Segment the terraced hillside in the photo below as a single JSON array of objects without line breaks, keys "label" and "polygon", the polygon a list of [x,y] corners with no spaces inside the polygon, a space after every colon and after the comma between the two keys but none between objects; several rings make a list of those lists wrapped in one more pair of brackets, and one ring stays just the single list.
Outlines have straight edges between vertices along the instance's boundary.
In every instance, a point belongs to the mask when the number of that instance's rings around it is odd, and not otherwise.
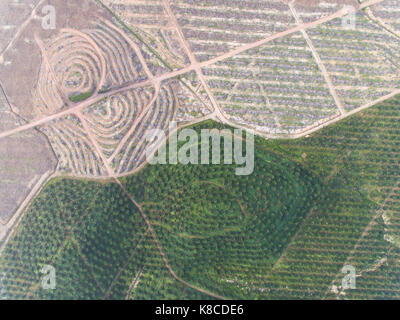
[{"label": "terraced hillside", "polygon": [[295,34],[272,41],[265,45],[251,49],[203,69],[204,74],[211,90],[223,112],[230,120],[256,129],[265,133],[282,134],[287,134],[295,132],[324,120],[337,116],[340,112],[336,105],[323,76],[313,58],[312,51],[308,47],[306,42],[300,33]]},{"label": "terraced hillside", "polygon": [[356,18],[357,28],[353,30],[346,30],[343,26],[341,20],[337,19],[318,27],[307,31],[327,69],[337,93],[347,112],[348,111],[367,104],[400,88],[400,57],[399,53],[400,39],[374,23],[363,13],[357,13]]},{"label": "terraced hillside", "polygon": [[389,0],[376,5],[367,10],[368,15],[379,24],[386,28],[389,31],[396,35],[400,35],[400,9],[396,0]]},{"label": "terraced hillside", "polygon": [[165,9],[163,0],[153,0],[149,1],[137,0],[133,1],[129,0],[106,0],[101,2],[106,6],[134,33],[148,45],[150,49],[156,51],[165,66],[172,70],[176,70],[189,65],[189,59],[180,41],[178,33],[176,29],[172,24],[168,14]]},{"label": "terraced hillside", "polygon": [[45,125],[40,128],[48,137],[54,151],[58,159],[58,164],[57,171],[66,174],[73,174],[76,176],[92,176],[96,177],[101,176],[105,176],[107,172],[105,167],[97,153],[93,144],[79,119],[75,115],[71,115],[63,119],[58,119]]},{"label": "terraced hillside", "polygon": [[220,55],[247,43],[251,43],[264,38],[270,35],[286,30],[295,25],[295,21],[290,12],[288,5],[279,0],[263,1],[253,1],[233,0],[228,2],[220,0],[206,0],[202,1],[186,0],[175,0],[170,1],[172,10],[178,21],[186,38],[189,42],[191,50],[195,53],[196,58],[200,61],[204,61],[216,56]]}]

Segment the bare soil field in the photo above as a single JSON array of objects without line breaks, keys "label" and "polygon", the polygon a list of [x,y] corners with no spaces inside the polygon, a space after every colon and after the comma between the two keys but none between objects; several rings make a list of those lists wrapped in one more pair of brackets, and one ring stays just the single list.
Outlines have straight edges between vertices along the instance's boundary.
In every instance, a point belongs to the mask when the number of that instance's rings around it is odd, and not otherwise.
[{"label": "bare soil field", "polygon": [[150,48],[158,53],[163,62],[168,68],[164,70],[173,69],[173,70],[181,68],[189,64],[189,59],[185,53],[181,44],[176,30],[175,30],[165,9],[162,0],[105,0],[101,2],[111,9],[119,18],[131,31],[139,36],[146,44]]},{"label": "bare soil field", "polygon": [[184,35],[189,43],[191,49],[199,61],[204,61],[227,52],[247,43],[254,42],[270,35],[290,28],[295,26],[295,21],[290,12],[288,5],[281,1],[274,0],[268,1],[254,1],[234,0],[230,1],[218,0],[174,0],[169,2],[171,3],[171,10],[176,17]]},{"label": "bare soil field", "polygon": [[[56,13],[63,13],[57,21],[55,31],[43,30],[40,18],[32,19],[12,47],[4,54],[5,62],[0,67],[0,79],[14,111],[30,123],[47,119],[44,123],[37,126],[49,139],[59,161],[57,170],[64,174],[82,177],[101,177],[112,174],[112,170],[122,173],[136,168],[145,161],[144,133],[149,128],[164,128],[180,109],[179,121],[190,121],[209,112],[210,103],[203,87],[193,75],[163,82],[153,79],[168,70],[184,67],[189,59],[181,52],[170,50],[178,41],[164,32],[162,41],[154,43],[148,31],[136,33],[99,2],[91,1],[65,3],[59,0],[42,1],[36,11],[48,3],[56,8]],[[59,118],[52,116],[65,112],[64,116]],[[154,44],[149,47],[147,40]]]},{"label": "bare soil field", "polygon": [[[34,129],[22,133],[5,138],[0,140],[0,223],[5,224],[9,221],[34,186],[43,175],[55,169],[56,160],[47,140],[46,137]],[[0,87],[0,130],[10,129],[20,124],[20,121],[15,114],[11,113],[8,106],[3,92]]]},{"label": "bare soil field", "polygon": [[336,19],[326,24],[310,29],[308,33],[316,48],[331,77],[334,86],[347,111],[352,110],[387,95],[400,88],[400,39],[388,32],[371,21],[365,13],[360,12],[355,15],[356,27],[353,31],[343,27],[341,19]]},{"label": "bare soil field", "polygon": [[266,45],[247,51],[203,70],[209,86],[217,100],[222,110],[229,120],[255,128],[260,131],[277,134],[293,133],[322,120],[335,116],[339,112],[311,52],[301,34],[297,33],[271,42]]},{"label": "bare soil field", "polygon": [[[353,6],[356,10],[359,6],[358,0],[297,0],[293,3],[299,15],[304,22],[310,22],[333,13],[339,10],[345,6]],[[288,0],[284,0],[288,3],[291,2]]]},{"label": "bare soil field", "polygon": [[28,19],[31,13],[33,8],[39,3],[39,0],[22,0],[18,1],[8,0],[2,0],[0,3],[0,56],[2,53],[10,43],[18,31],[19,26],[27,19]]},{"label": "bare soil field", "polygon": [[387,0],[382,3],[375,5],[370,8],[371,13],[373,18],[377,19],[377,22],[383,25],[392,32],[396,34],[400,37],[400,6],[398,0]]},{"label": "bare soil field", "polygon": [[[37,17],[31,20],[15,42],[13,46],[3,53],[3,63],[0,64],[0,80],[14,110],[27,121],[41,116],[38,100],[34,98],[37,90],[37,81],[41,66],[42,59],[40,49],[35,40],[35,34],[41,39],[47,39],[53,37],[59,33],[62,28],[73,28],[77,30],[81,30],[89,27],[91,23],[101,17],[108,16],[108,13],[99,7],[94,2],[87,0],[79,1],[45,0],[37,9]],[[46,30],[42,28],[41,10],[44,5],[51,5],[55,7],[56,11],[56,30]]]},{"label": "bare soil field", "polygon": [[[351,5],[355,7],[356,7],[360,6],[357,0],[295,0],[294,3],[299,6],[307,7],[311,9],[314,9],[315,7],[328,6],[347,5]],[[287,3],[288,3],[292,1],[293,0],[282,0]]]}]

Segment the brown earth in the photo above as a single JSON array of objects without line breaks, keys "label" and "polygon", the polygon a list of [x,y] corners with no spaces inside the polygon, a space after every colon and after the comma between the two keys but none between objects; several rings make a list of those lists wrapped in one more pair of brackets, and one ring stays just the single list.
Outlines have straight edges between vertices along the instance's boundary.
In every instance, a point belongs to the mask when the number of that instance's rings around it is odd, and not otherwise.
[{"label": "brown earth", "polygon": [[39,0],[21,0],[17,2],[13,0],[1,0],[0,3],[0,55],[11,41],[18,29],[18,26],[22,24],[30,15],[33,7],[36,6]]},{"label": "brown earth", "polygon": [[[35,185],[44,174],[54,171],[57,162],[53,153],[45,136],[33,128],[25,132],[10,136],[0,140],[0,223],[5,224],[10,220]],[[20,119],[10,111],[6,98],[0,86],[0,132],[4,130],[8,130],[21,124]]]},{"label": "brown earth", "polygon": [[[324,2],[341,5],[351,5],[356,8],[358,8],[359,4],[357,0],[295,0],[295,4],[299,6],[313,8],[311,7],[316,7],[320,5],[320,3]],[[292,1],[293,0],[282,0],[287,3],[288,3]]]},{"label": "brown earth", "polygon": [[111,19],[111,15],[93,1],[87,0],[46,0],[37,8],[37,15],[42,16],[42,7],[46,5],[51,5],[55,7],[56,11],[56,30],[44,30],[42,27],[42,18],[32,19],[11,48],[4,55],[2,64],[0,60],[0,81],[12,107],[15,112],[26,120],[32,120],[40,116],[37,111],[36,104],[40,102],[34,101],[34,92],[36,85],[42,60],[40,50],[34,39],[35,33],[44,41],[57,35],[61,29],[70,28],[81,30],[88,28],[101,17]]}]

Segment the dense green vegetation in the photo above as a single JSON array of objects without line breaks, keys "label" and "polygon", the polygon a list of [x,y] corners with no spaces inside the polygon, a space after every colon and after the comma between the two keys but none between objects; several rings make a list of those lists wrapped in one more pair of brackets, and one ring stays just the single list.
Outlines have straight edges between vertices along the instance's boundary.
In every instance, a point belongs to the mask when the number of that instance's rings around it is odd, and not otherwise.
[{"label": "dense green vegetation", "polygon": [[[104,184],[67,179],[58,179],[50,182],[32,203],[17,231],[7,246],[1,258],[1,271],[6,273],[3,283],[6,297],[15,298],[100,298],[140,240],[146,230],[144,222],[140,217],[136,207],[125,197],[117,184],[113,183]],[[53,265],[57,271],[57,289],[46,291],[40,288],[41,270],[44,265]]]},{"label": "dense green vegetation", "polygon": [[[319,176],[326,186],[326,196],[312,216],[305,220],[297,237],[292,241],[288,250],[278,266],[268,277],[266,285],[272,288],[266,297],[271,298],[334,298],[381,299],[400,298],[399,229],[400,208],[399,201],[400,169],[399,163],[400,145],[400,129],[398,125],[400,101],[398,97],[378,106],[362,112],[301,140],[281,141],[264,141],[260,142],[264,148],[275,152],[300,163]],[[340,272],[344,264],[355,266],[357,275],[357,290],[346,290],[344,294],[336,294],[330,290],[332,284],[339,287],[344,274]]]},{"label": "dense green vegetation", "polygon": [[81,102],[87,99],[92,96],[92,95],[94,91],[92,89],[91,91],[85,92],[71,96],[69,99],[71,102],[76,103]]},{"label": "dense green vegetation", "polygon": [[[235,176],[235,165],[164,165],[148,166],[138,173],[121,179],[130,195],[138,202],[151,225],[169,265],[178,277],[194,286],[227,298],[287,299],[292,298],[341,298],[368,299],[399,298],[400,270],[400,168],[398,159],[400,152],[400,129],[398,125],[400,100],[397,98],[365,111],[299,140],[266,140],[256,137],[255,170],[251,176]],[[8,298],[31,298],[184,299],[201,299],[209,297],[175,279],[166,267],[158,248],[140,212],[115,182],[102,183],[67,179],[57,179],[50,182],[33,202],[0,258],[1,296]],[[41,267],[48,263],[57,269],[57,289],[45,291],[40,287]],[[356,289],[341,290],[343,264],[355,266],[357,276]],[[205,122],[193,128],[223,128],[214,122]]]},{"label": "dense green vegetation", "polygon": [[[262,278],[282,253],[304,218],[308,214],[319,197],[321,182],[299,164],[263,150],[257,150],[255,171],[251,176],[235,176],[236,165],[171,165],[149,166],[136,175],[122,179],[133,198],[141,204],[165,253],[169,264],[178,276],[193,285],[231,297],[239,298],[252,290],[242,288],[236,284]],[[102,298],[124,298],[138,273],[139,281],[129,296],[135,299],[165,297],[205,298],[203,294],[175,280],[168,271],[153,241],[148,241],[149,235],[145,223],[137,209],[116,183],[111,182],[104,184],[59,178],[47,185],[29,209],[19,228],[6,248],[1,265],[6,274],[4,281],[7,296],[21,298]],[[58,271],[57,290],[46,291],[40,288],[41,267],[47,264],[53,265]],[[196,129],[219,126],[211,121],[196,126]],[[29,277],[24,285],[20,287],[21,271],[26,269],[22,277]]]},{"label": "dense green vegetation", "polygon": [[[300,165],[268,151],[255,149],[255,166],[253,174],[246,176],[235,176],[236,165],[163,165],[150,167],[138,174],[123,179],[128,191],[140,202],[157,235],[161,245],[172,268],[178,276],[195,285],[225,297],[236,298],[257,296],[257,287],[253,287],[255,283],[261,282],[288,244],[302,221],[310,212],[319,197],[321,187],[318,179]],[[223,127],[213,122],[206,122],[194,127],[194,129]]]}]

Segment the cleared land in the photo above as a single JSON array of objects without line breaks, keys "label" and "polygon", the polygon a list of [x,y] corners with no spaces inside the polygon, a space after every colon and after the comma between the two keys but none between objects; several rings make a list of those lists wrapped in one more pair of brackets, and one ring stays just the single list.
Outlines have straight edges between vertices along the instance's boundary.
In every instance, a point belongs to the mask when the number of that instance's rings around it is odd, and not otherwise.
[{"label": "cleared land", "polygon": [[[205,115],[210,109],[208,97],[193,74],[183,75],[180,79],[157,80],[153,78],[171,69],[167,57],[159,56],[155,49],[149,45],[153,40],[131,30],[100,4],[85,0],[79,7],[76,3],[66,4],[62,1],[54,0],[50,3],[60,12],[67,12],[74,16],[74,20],[61,18],[57,21],[58,29],[54,31],[43,31],[38,20],[28,21],[20,36],[5,54],[6,62],[0,65],[1,79],[4,83],[15,112],[27,119],[38,119],[39,128],[47,135],[59,160],[58,172],[69,175],[85,177],[100,177],[112,174],[110,170],[115,170],[116,174],[128,172],[143,164],[145,147],[144,136],[146,130],[150,128],[164,129],[168,122],[175,117],[179,108],[179,121],[189,121]],[[24,77],[19,73],[26,72],[28,66],[31,70],[30,75],[39,74],[36,84],[34,77]],[[33,86],[32,95],[22,93],[20,88]],[[18,63],[26,54],[30,51],[29,58],[23,63]],[[164,48],[162,51],[164,55],[173,53]],[[18,77],[22,77],[23,83],[15,81]],[[12,73],[17,77],[8,77]],[[58,117],[57,113],[66,115]],[[42,9],[40,4],[36,10]]]},{"label": "cleared land", "polygon": [[364,13],[356,13],[356,30],[347,30],[343,27],[341,19],[337,19],[307,31],[330,75],[334,86],[347,111],[357,108],[388,94],[400,88],[400,38],[396,37],[370,20]]},{"label": "cleared land", "polygon": [[376,19],[377,22],[381,24],[391,32],[396,35],[400,37],[400,9],[396,0],[388,0],[381,3],[370,8],[371,9],[366,11],[370,14],[372,18]]},{"label": "cleared land", "polygon": [[40,0],[21,0],[17,1],[2,1],[0,4],[0,58],[2,54],[12,43],[15,37],[18,37],[19,26],[24,23],[28,20],[32,18],[36,13],[33,9],[39,4]]},{"label": "cleared land", "polygon": [[173,13],[176,17],[185,37],[188,41],[191,49],[199,61],[204,61],[227,52],[247,43],[255,42],[272,34],[280,32],[295,26],[295,21],[291,14],[288,5],[279,0],[265,1],[251,1],[235,0],[231,1],[213,0],[196,1],[192,0],[174,0],[170,1]]},{"label": "cleared land", "polygon": [[222,110],[231,121],[251,127],[266,133],[283,134],[293,133],[304,128],[315,124],[322,120],[338,115],[339,111],[325,81],[311,52],[300,33],[275,40],[265,45],[246,51],[202,70],[211,90]]},{"label": "cleared land", "polygon": [[[29,130],[0,140],[0,174],[1,178],[0,185],[0,223],[5,224],[9,221],[31,190],[43,175],[47,175],[55,169],[56,164],[56,160],[47,140],[46,137],[34,129]],[[7,100],[1,87],[0,88],[0,132],[14,128],[22,124],[22,120],[12,112]]]},{"label": "cleared land", "polygon": [[[294,0],[293,4],[301,19],[305,22],[309,22],[314,21],[322,17],[327,16],[339,10],[345,6],[351,6],[358,10],[359,6],[359,0]],[[293,2],[290,0],[283,0],[288,3]]]},{"label": "cleared land", "polygon": [[142,40],[150,50],[157,52],[157,55],[165,66],[170,70],[179,69],[189,64],[189,59],[182,46],[179,40],[178,32],[173,26],[163,4],[163,0],[153,0],[149,1],[139,0],[106,0],[101,2],[107,6],[130,31]]}]

